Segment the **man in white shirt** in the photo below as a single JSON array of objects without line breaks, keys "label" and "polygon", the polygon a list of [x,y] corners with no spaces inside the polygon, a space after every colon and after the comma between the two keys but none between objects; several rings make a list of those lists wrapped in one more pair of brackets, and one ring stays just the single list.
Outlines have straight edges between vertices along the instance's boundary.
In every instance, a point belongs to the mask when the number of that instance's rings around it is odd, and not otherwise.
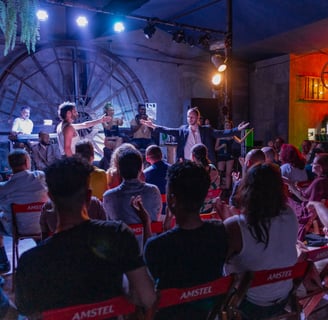
[{"label": "man in white shirt", "polygon": [[205,125],[203,126],[199,124],[200,113],[197,107],[195,107],[188,110],[187,115],[187,125],[183,125],[177,128],[170,128],[157,125],[150,120],[140,119],[140,123],[154,129],[154,133],[164,133],[175,136],[177,140],[177,160],[186,159],[191,159],[191,148],[198,143],[202,143],[208,148],[208,156],[212,163],[216,163],[216,160],[214,146],[214,142],[216,138],[227,136],[233,136],[235,132],[243,130],[248,127],[249,123],[247,122],[242,122],[235,128],[227,130],[218,130],[214,129],[210,126]]},{"label": "man in white shirt", "polygon": [[16,134],[31,134],[33,129],[33,123],[31,119],[30,118],[30,107],[26,106],[23,106],[21,109],[21,115],[14,120],[11,131]]}]

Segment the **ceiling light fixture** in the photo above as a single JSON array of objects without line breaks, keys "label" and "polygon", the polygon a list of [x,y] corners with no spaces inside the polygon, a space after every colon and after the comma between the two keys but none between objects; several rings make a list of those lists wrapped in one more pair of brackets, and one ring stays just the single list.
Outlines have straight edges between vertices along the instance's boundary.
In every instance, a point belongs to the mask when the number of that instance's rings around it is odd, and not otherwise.
[{"label": "ceiling light fixture", "polygon": [[39,21],[46,21],[48,18],[48,14],[46,10],[40,9],[39,9],[36,14]]},{"label": "ceiling light fixture", "polygon": [[88,25],[88,21],[86,17],[84,16],[79,16],[76,20],[77,25],[80,27],[86,27]]},{"label": "ceiling light fixture", "polygon": [[145,37],[150,40],[156,31],[156,29],[153,23],[149,22],[148,23],[144,29],[143,29]]},{"label": "ceiling light fixture", "polygon": [[210,39],[211,37],[209,33],[207,33],[205,34],[199,38],[198,43],[204,47],[207,48],[209,48],[210,44]]},{"label": "ceiling light fixture", "polygon": [[225,58],[219,54],[217,53],[216,53],[211,56],[211,61],[215,67],[216,67],[219,72],[224,72],[226,70],[227,66],[226,61],[227,63],[227,58]]},{"label": "ceiling light fixture", "polygon": [[123,22],[119,21],[115,23],[114,26],[114,31],[118,33],[120,33],[124,31],[125,30],[125,26],[124,26]]},{"label": "ceiling light fixture", "polygon": [[173,33],[172,40],[176,42],[177,43],[185,42],[185,34],[183,30],[178,30]]}]

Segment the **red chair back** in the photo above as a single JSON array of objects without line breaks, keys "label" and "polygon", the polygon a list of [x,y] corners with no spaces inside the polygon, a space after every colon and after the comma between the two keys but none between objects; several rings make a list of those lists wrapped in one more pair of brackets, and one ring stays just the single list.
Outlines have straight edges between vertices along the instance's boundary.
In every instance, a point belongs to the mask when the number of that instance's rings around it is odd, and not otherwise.
[{"label": "red chair back", "polygon": [[[163,231],[163,222],[159,221],[157,221],[151,223],[151,229],[152,233],[162,233]],[[143,225],[141,224],[129,224],[128,226],[133,230],[136,236],[143,234]]]},{"label": "red chair back", "polygon": [[90,304],[86,304],[68,307],[60,309],[49,310],[42,313],[42,320],[59,320],[87,319],[99,320],[103,319],[107,319],[121,315],[126,315],[134,312],[136,307],[131,303],[124,297],[117,297],[104,301]]}]

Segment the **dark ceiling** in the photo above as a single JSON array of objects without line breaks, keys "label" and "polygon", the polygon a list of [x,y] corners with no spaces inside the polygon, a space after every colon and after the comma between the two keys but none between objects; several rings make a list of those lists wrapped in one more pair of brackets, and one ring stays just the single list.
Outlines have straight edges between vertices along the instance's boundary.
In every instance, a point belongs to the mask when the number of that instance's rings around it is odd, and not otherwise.
[{"label": "dark ceiling", "polygon": [[[251,62],[284,54],[293,53],[299,54],[319,50],[328,47],[328,0],[232,0],[232,46],[234,57]],[[129,30],[141,29],[145,27],[147,18],[155,18],[155,27],[160,28],[170,33],[180,30],[185,30],[186,38],[193,39],[197,46],[199,38],[208,33],[210,37],[210,43],[224,42],[228,21],[227,1],[195,0],[122,0],[66,1],[46,0],[40,2],[53,6],[65,6],[68,17],[76,11],[86,11],[95,22],[92,34],[94,38],[110,36],[107,28],[109,21],[113,21],[117,17],[114,13],[123,15],[126,19]],[[76,32],[73,25],[67,29],[66,37],[74,38]]]}]

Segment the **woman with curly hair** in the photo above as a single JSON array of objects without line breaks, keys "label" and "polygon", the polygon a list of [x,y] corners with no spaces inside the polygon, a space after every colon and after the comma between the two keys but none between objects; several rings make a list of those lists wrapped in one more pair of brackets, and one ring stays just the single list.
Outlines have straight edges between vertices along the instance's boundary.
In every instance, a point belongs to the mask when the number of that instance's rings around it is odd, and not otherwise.
[{"label": "woman with curly hair", "polygon": [[[230,217],[224,221],[228,235],[229,245],[228,258],[225,266],[226,274],[234,273],[287,267],[295,264],[297,259],[296,247],[298,224],[295,214],[286,203],[287,199],[284,191],[282,178],[277,166],[267,163],[258,163],[251,167],[247,172],[238,189],[237,197],[241,210],[241,214]],[[239,308],[244,318],[254,320],[272,317],[283,313],[292,284],[292,279],[281,282],[249,289]]]},{"label": "woman with curly hair", "polygon": [[279,153],[281,164],[282,162],[281,168],[280,166],[282,176],[288,180],[293,183],[298,181],[304,181],[308,180],[308,176],[305,168],[306,162],[305,158],[303,157],[301,153],[294,145],[290,144],[284,144],[281,146],[280,155]]}]

